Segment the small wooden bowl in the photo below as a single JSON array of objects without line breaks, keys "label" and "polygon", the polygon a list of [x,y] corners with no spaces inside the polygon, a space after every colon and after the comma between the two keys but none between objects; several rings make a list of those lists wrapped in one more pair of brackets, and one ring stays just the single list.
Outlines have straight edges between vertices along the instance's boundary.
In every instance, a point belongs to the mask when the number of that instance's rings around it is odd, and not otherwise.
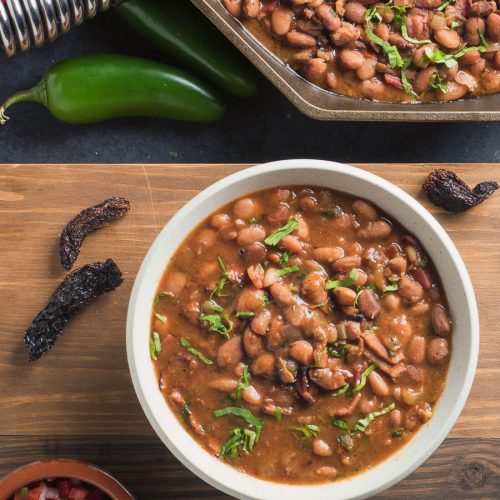
[{"label": "small wooden bowl", "polygon": [[57,460],[38,461],[30,463],[15,470],[0,480],[0,500],[7,500],[23,487],[48,478],[75,479],[83,481],[98,488],[114,500],[134,500],[134,498],[118,481],[102,470],[91,464],[74,460],[64,459],[55,459]]}]

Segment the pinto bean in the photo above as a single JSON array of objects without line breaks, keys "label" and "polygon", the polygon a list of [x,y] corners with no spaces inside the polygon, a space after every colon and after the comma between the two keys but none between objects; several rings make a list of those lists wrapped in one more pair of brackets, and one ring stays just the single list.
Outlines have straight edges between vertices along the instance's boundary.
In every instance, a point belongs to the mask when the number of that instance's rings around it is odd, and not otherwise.
[{"label": "pinto bean", "polygon": [[327,291],[325,290],[325,286],[326,278],[320,274],[311,273],[306,276],[303,280],[301,284],[301,293],[310,301],[315,304],[319,304],[327,301],[328,297]]},{"label": "pinto bean", "polygon": [[492,42],[500,42],[500,14],[497,12],[489,14],[486,20],[486,31],[489,38]]},{"label": "pinto bean", "polygon": [[260,7],[260,0],[242,0],[242,12],[246,18],[255,18],[259,15]]},{"label": "pinto bean", "polygon": [[361,328],[359,323],[355,321],[350,321],[350,320],[345,322],[345,326],[346,338],[351,341],[354,341],[358,339],[361,335]]},{"label": "pinto bean", "polygon": [[335,372],[328,368],[314,368],[309,371],[309,376],[312,381],[316,384],[324,389],[329,390],[333,390],[337,389],[345,384],[345,377],[343,373],[339,371],[335,371]]},{"label": "pinto bean", "polygon": [[251,372],[255,375],[273,379],[275,374],[275,365],[276,359],[274,354],[267,351],[258,356],[252,364],[251,367]]},{"label": "pinto bean", "polygon": [[378,100],[382,100],[385,94],[386,89],[383,83],[379,79],[375,78],[372,78],[368,80],[364,80],[359,84],[358,88],[362,96],[373,99]]},{"label": "pinto bean", "polygon": [[271,212],[266,215],[266,219],[272,224],[277,226],[281,225],[287,221],[289,217],[290,209],[289,205],[283,202],[279,202],[272,212]]},{"label": "pinto bean", "polygon": [[221,378],[215,379],[209,382],[208,386],[213,389],[217,390],[221,392],[231,392],[235,390],[238,385],[238,380],[224,377],[225,378]]},{"label": "pinto bean", "polygon": [[242,8],[241,4],[241,0],[223,0],[223,2],[224,6],[229,13],[235,17],[241,17]]},{"label": "pinto bean", "polygon": [[274,9],[271,16],[271,26],[274,33],[279,36],[283,36],[287,34],[290,30],[292,25],[293,19],[293,14],[291,10],[284,5],[280,5]]},{"label": "pinto bean", "polygon": [[405,429],[410,431],[414,429],[416,427],[417,423],[417,419],[418,415],[416,406],[412,406],[407,412],[405,416],[404,423],[404,425]]},{"label": "pinto bean", "polygon": [[391,424],[395,427],[399,427],[401,424],[401,411],[396,409],[391,412],[390,411],[389,417]]},{"label": "pinto bean", "polygon": [[367,80],[375,76],[376,72],[376,68],[377,58],[373,56],[369,55],[365,55],[363,63],[356,71],[356,76],[361,80]]},{"label": "pinto bean", "polygon": [[260,264],[256,264],[258,265],[248,267],[247,270],[247,274],[254,287],[258,289],[264,288],[263,287],[264,270]]},{"label": "pinto bean", "polygon": [[418,95],[430,89],[431,85],[430,81],[431,81],[432,76],[436,71],[436,66],[429,66],[424,69],[418,71],[413,83],[414,90]]},{"label": "pinto bean", "polygon": [[486,17],[498,9],[495,0],[488,0],[490,1],[482,0],[477,0],[470,3],[470,14],[475,15],[481,17]]},{"label": "pinto bean", "polygon": [[256,289],[250,286],[248,286],[240,292],[236,302],[236,311],[247,311],[254,312],[262,308],[264,294],[263,290]]},{"label": "pinto bean", "polygon": [[235,202],[233,206],[233,211],[236,217],[247,221],[253,217],[260,217],[262,214],[262,210],[257,202],[250,198],[243,198]]},{"label": "pinto bean", "polygon": [[369,222],[363,227],[358,231],[358,236],[363,239],[385,239],[390,235],[392,231],[392,227],[387,221],[383,220],[378,220]]},{"label": "pinto bean", "polygon": [[485,24],[484,20],[478,17],[471,17],[466,20],[465,26],[465,32],[464,37],[466,41],[469,45],[478,45],[482,42],[479,36],[479,30],[485,31]]},{"label": "pinto bean", "polygon": [[310,366],[313,362],[313,349],[312,345],[308,342],[303,340],[299,340],[291,343],[289,347],[289,356],[296,361],[305,366]]},{"label": "pinto bean", "polygon": [[340,52],[339,56],[340,62],[343,66],[349,69],[356,69],[360,68],[363,64],[364,60],[363,56],[360,51],[355,50],[345,49]]},{"label": "pinto bean", "polygon": [[250,386],[244,389],[243,390],[241,394],[242,399],[249,404],[253,405],[258,406],[262,403],[262,397],[258,390],[255,387],[251,385]]},{"label": "pinto bean", "polygon": [[435,96],[437,101],[452,101],[457,100],[463,97],[468,91],[467,86],[458,83],[453,81],[448,82],[447,93],[437,92]]},{"label": "pinto bean", "polygon": [[361,313],[365,315],[369,319],[373,320],[377,317],[381,310],[381,308],[378,296],[371,288],[364,288],[360,293],[358,297],[358,307]]},{"label": "pinto bean", "polygon": [[362,3],[355,1],[349,1],[345,6],[345,10],[344,17],[353,22],[357,24],[364,24],[365,20],[365,15],[366,9]]},{"label": "pinto bean", "polygon": [[445,308],[439,304],[435,304],[432,309],[432,324],[435,334],[441,337],[445,337],[449,335],[451,330],[451,322],[448,314]]},{"label": "pinto bean", "polygon": [[272,296],[277,302],[283,305],[292,305],[295,301],[295,297],[287,286],[281,283],[275,283],[270,287],[270,291]]},{"label": "pinto bean", "polygon": [[426,341],[423,336],[416,335],[411,338],[407,350],[409,361],[415,365],[423,364],[426,356]]},{"label": "pinto bean", "polygon": [[389,26],[385,23],[380,23],[373,29],[374,33],[382,39],[386,41],[388,41],[390,36],[390,30]]},{"label": "pinto bean", "polygon": [[357,199],[352,204],[352,209],[357,216],[367,221],[375,221],[379,218],[377,211],[374,206],[370,203],[360,199]]},{"label": "pinto bean", "polygon": [[165,286],[165,290],[171,292],[174,296],[179,297],[182,292],[187,284],[188,279],[185,273],[174,269],[169,273],[167,274],[166,279]]},{"label": "pinto bean", "polygon": [[398,309],[400,305],[401,299],[396,293],[390,293],[381,298],[381,302],[384,308],[389,311],[394,311]]},{"label": "pinto bean", "polygon": [[349,306],[355,305],[356,297],[356,292],[350,288],[344,287],[338,287],[333,290],[333,294],[340,305]]},{"label": "pinto bean", "polygon": [[325,60],[321,58],[312,58],[304,64],[301,71],[306,79],[313,82],[319,80],[324,74],[327,68]]},{"label": "pinto bean", "polygon": [[475,63],[480,60],[481,56],[480,52],[476,50],[474,50],[463,55],[459,60],[459,64],[464,67],[469,66]]},{"label": "pinto bean", "polygon": [[296,31],[289,31],[286,35],[287,42],[291,45],[303,48],[311,48],[316,46],[316,40],[313,36],[303,33]]},{"label": "pinto bean", "polygon": [[421,300],[423,296],[423,290],[420,284],[419,284],[407,275],[405,275],[399,280],[398,287],[398,291],[402,298],[411,304],[414,304]]},{"label": "pinto bean", "polygon": [[428,345],[426,355],[427,360],[430,364],[435,365],[443,364],[447,358],[449,354],[449,348],[448,341],[443,338],[434,338]]},{"label": "pinto bean", "polygon": [[314,215],[318,213],[319,209],[318,201],[312,196],[305,196],[300,199],[299,203],[299,207],[302,213],[306,215]]},{"label": "pinto bean", "polygon": [[388,395],[390,391],[389,387],[387,383],[381,375],[374,371],[367,377],[369,382],[373,393],[379,396],[384,397]]},{"label": "pinto bean", "polygon": [[330,38],[334,45],[341,46],[353,41],[360,39],[360,31],[356,27],[351,24],[346,22],[342,22],[340,27],[335,32],[330,35]]},{"label": "pinto bean", "polygon": [[315,470],[315,472],[318,476],[323,477],[329,478],[331,479],[335,477],[338,473],[337,469],[331,466],[322,466]]},{"label": "pinto bean", "polygon": [[268,309],[264,309],[255,315],[251,322],[251,327],[254,333],[261,335],[265,335],[268,329],[271,322],[272,317],[271,313]]},{"label": "pinto bean", "polygon": [[246,246],[251,244],[255,242],[259,242],[263,241],[266,235],[264,229],[260,226],[254,226],[250,227],[241,229],[238,233],[237,240],[238,245],[242,246]]},{"label": "pinto bean", "polygon": [[259,357],[264,351],[264,341],[263,337],[254,333],[250,328],[246,328],[243,334],[243,344],[245,351],[250,358],[254,359]]},{"label": "pinto bean", "polygon": [[333,263],[332,268],[335,272],[345,273],[351,270],[351,269],[359,267],[361,264],[361,257],[356,255],[351,256],[346,256],[338,259]]},{"label": "pinto bean", "polygon": [[312,251],[314,258],[320,261],[327,262],[331,263],[340,258],[344,257],[344,250],[340,247],[321,247],[315,249]]},{"label": "pinto bean", "polygon": [[333,452],[330,446],[324,440],[317,438],[313,440],[312,445],[312,452],[318,456],[324,457],[328,457],[330,456],[334,453]]},{"label": "pinto bean", "polygon": [[448,49],[455,49],[459,47],[461,42],[461,38],[457,31],[447,28],[445,29],[440,29],[434,32],[434,38],[439,44]]},{"label": "pinto bean", "polygon": [[218,351],[217,356],[217,362],[219,367],[223,368],[230,365],[235,365],[240,362],[243,358],[243,352],[242,348],[241,337],[236,336],[223,343]]},{"label": "pinto bean", "polygon": [[413,61],[414,65],[420,68],[426,68],[430,62],[425,53],[426,47],[433,51],[437,48],[437,44],[431,43],[432,44],[427,44],[420,47],[416,50],[413,56]]},{"label": "pinto bean", "polygon": [[493,65],[497,70],[500,70],[500,51],[497,51],[495,55]]},{"label": "pinto bean", "polygon": [[290,251],[294,253],[298,253],[302,251],[302,244],[300,240],[297,236],[293,235],[288,235],[283,238],[282,239],[279,243],[280,248],[282,248]]},{"label": "pinto bean", "polygon": [[330,71],[326,73],[326,83],[329,88],[334,91],[336,90],[338,85],[338,81],[336,76],[335,73]]},{"label": "pinto bean", "polygon": [[392,272],[396,274],[404,274],[406,271],[407,267],[407,263],[406,259],[402,256],[399,255],[389,260],[388,265]]},{"label": "pinto bean", "polygon": [[316,14],[317,17],[323,25],[328,31],[336,31],[341,25],[341,20],[333,9],[328,5],[323,4],[317,9]]}]

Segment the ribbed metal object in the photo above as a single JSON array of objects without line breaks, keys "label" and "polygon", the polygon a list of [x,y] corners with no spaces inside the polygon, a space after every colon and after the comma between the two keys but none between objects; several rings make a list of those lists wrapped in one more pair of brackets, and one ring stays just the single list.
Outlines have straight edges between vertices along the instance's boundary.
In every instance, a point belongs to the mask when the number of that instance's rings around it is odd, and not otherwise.
[{"label": "ribbed metal object", "polygon": [[123,2],[125,0],[0,0],[0,45],[9,57],[21,52],[25,52],[34,47],[40,47],[46,43],[54,40],[68,31],[71,27],[95,16],[98,11],[104,11],[115,5]]}]

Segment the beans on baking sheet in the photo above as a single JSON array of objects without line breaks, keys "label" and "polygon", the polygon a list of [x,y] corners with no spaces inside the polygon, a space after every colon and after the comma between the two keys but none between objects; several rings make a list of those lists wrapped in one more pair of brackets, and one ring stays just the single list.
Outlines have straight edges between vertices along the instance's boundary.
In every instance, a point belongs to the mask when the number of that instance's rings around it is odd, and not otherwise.
[{"label": "beans on baking sheet", "polygon": [[453,334],[453,322],[436,270],[421,244],[391,217],[366,200],[320,187],[287,186],[251,193],[217,210],[195,228],[175,252],[159,285],[152,315],[150,347],[161,391],[173,412],[179,415],[189,433],[203,448],[240,470],[262,479],[290,483],[317,483],[354,475],[383,461],[408,442],[430,417],[445,384]]},{"label": "beans on baking sheet", "polygon": [[[373,0],[260,0],[220,0],[231,14],[241,19],[249,31],[282,60],[311,82],[341,95],[390,102],[410,101],[414,102],[447,101],[500,92],[500,13],[498,0],[391,0],[384,2]],[[235,3],[244,8],[234,9]]]}]

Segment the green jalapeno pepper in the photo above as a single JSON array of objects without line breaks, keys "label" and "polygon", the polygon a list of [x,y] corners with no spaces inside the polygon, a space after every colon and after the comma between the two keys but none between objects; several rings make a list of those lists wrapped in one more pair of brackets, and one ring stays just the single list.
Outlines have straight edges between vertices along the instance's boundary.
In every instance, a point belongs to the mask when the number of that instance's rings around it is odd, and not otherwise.
[{"label": "green jalapeno pepper", "polygon": [[5,110],[15,103],[27,101],[37,102],[45,106],[56,118],[67,123],[80,124],[93,123],[117,117],[134,116],[156,117],[198,122],[208,122],[220,118],[224,112],[224,106],[217,95],[209,86],[197,78],[183,71],[152,61],[120,55],[96,55],[73,58],[63,61],[50,68],[39,83],[31,89],[17,93],[8,99],[0,109],[0,122],[6,122]]},{"label": "green jalapeno pepper", "polygon": [[176,63],[183,65],[231,94],[239,96],[251,96],[256,94],[257,90],[254,73],[247,62],[243,58],[204,16],[187,0],[176,1],[168,0],[130,0],[115,8],[120,16],[133,28],[145,38],[160,47],[168,54],[176,59]]}]

